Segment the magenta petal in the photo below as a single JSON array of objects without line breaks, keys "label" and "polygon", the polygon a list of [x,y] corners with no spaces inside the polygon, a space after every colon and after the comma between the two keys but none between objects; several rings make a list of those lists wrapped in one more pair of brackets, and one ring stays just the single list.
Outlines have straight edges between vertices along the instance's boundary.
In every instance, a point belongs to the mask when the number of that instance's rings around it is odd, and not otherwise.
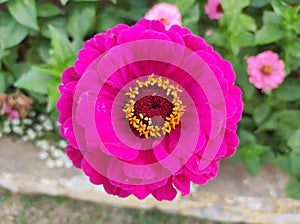
[{"label": "magenta petal", "polygon": [[171,40],[172,41],[175,43],[182,45],[184,45],[184,41],[180,35],[176,32],[168,30],[166,33]]},{"label": "magenta petal", "polygon": [[[153,147],[153,149],[155,156],[162,166],[167,169],[172,173],[174,173],[180,169],[183,165],[180,159],[176,154],[171,152],[175,149],[178,139],[179,138],[174,137],[170,137],[176,133],[171,133],[171,135],[169,136],[165,136],[164,140],[159,144],[157,146]],[[174,131],[175,132],[176,128]]]},{"label": "magenta petal", "polygon": [[75,70],[79,76],[82,76],[87,68],[97,57],[101,55],[101,52],[93,48],[87,47],[88,48],[83,48],[83,49],[79,51],[78,55],[78,59],[75,63]]},{"label": "magenta petal", "polygon": [[108,194],[115,195],[116,195],[122,198],[128,197],[131,193],[130,192],[114,186],[109,183],[104,183],[103,186],[105,190]]},{"label": "magenta petal", "polygon": [[191,31],[187,28],[176,25],[173,25],[169,30],[169,31],[173,31],[176,32],[182,36],[186,34],[191,34]]},{"label": "magenta petal", "polygon": [[143,26],[137,25],[135,25],[127,29],[122,30],[119,35],[117,41],[118,44],[123,44],[132,41],[138,40],[142,32],[145,31],[146,28]]},{"label": "magenta petal", "polygon": [[67,119],[62,125],[60,131],[61,135],[69,141],[70,145],[76,148],[78,148],[78,147],[74,133],[73,128],[72,122],[72,118],[71,117]]},{"label": "magenta petal", "polygon": [[172,185],[172,180],[173,179],[169,178],[168,182],[162,187],[155,189],[152,193],[152,194],[158,201],[167,200],[173,200],[176,196],[177,193],[175,188]]},{"label": "magenta petal", "polygon": [[131,178],[138,179],[150,179],[154,178],[156,174],[155,173],[151,168],[150,166],[144,165],[134,165],[126,163],[124,163],[123,166],[124,171],[126,175],[127,176]]},{"label": "magenta petal", "polygon": [[192,34],[185,34],[187,35],[183,35],[182,37],[185,43],[185,46],[189,48],[194,51],[200,50],[205,51],[207,51],[208,46],[205,41],[205,40],[198,36],[196,36]]},{"label": "magenta petal", "polygon": [[225,100],[226,100],[226,106],[227,104],[226,110],[226,114],[227,118],[230,118],[234,116],[237,110],[237,107],[235,102],[236,102],[234,98],[230,96],[227,96]]},{"label": "magenta petal", "polygon": [[78,124],[84,127],[86,127],[91,123],[93,118],[86,116],[89,112],[94,110],[95,108],[95,102],[97,98],[97,94],[91,91],[87,91],[80,95],[80,96],[78,100],[78,105],[76,109],[76,122],[78,122]]},{"label": "magenta petal", "polygon": [[90,181],[94,184],[99,185],[99,184],[103,184],[107,183],[107,178],[100,174],[84,159],[83,158],[81,166],[82,168],[82,169],[86,175],[90,177]]},{"label": "magenta petal", "polygon": [[104,45],[105,40],[107,35],[104,33],[100,33],[98,34],[97,34],[92,38],[88,40],[84,43],[84,47],[88,47],[93,48],[97,50],[102,54],[105,50]]},{"label": "magenta petal", "polygon": [[164,33],[166,31],[165,27],[161,21],[157,20],[152,20],[152,21],[144,19],[142,19],[136,24],[143,26],[149,30],[158,31],[156,32]]},{"label": "magenta petal", "polygon": [[80,150],[77,149],[71,146],[67,146],[66,151],[66,153],[68,156],[72,161],[74,166],[78,168],[81,168],[81,164],[82,162],[83,156]]},{"label": "magenta petal", "polygon": [[78,81],[79,79],[79,77],[74,68],[75,67],[70,67],[66,69],[65,69],[62,74],[62,83],[65,84],[69,82],[71,82]]},{"label": "magenta petal", "polygon": [[189,178],[187,178],[184,174],[180,174],[173,177],[175,178],[173,179],[175,187],[179,189],[182,193],[182,196],[184,196],[190,193],[190,182]]}]

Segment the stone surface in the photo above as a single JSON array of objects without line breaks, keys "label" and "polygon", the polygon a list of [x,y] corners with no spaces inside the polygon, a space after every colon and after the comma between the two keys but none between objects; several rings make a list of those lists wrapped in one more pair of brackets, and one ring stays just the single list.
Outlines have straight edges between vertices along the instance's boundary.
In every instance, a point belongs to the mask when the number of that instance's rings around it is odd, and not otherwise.
[{"label": "stone surface", "polygon": [[69,169],[57,168],[49,169],[45,167],[45,162],[38,159],[38,149],[29,143],[15,142],[3,137],[0,141],[0,185],[5,187],[15,192],[28,193],[41,193],[53,195],[63,195],[78,199],[98,202],[120,207],[124,206],[147,209],[155,207],[168,212],[174,212],[187,215],[214,220],[237,222],[241,221],[251,223],[300,223],[300,201],[285,198],[283,189],[289,177],[272,166],[267,166],[263,168],[259,175],[255,178],[250,177],[243,169],[240,164],[233,164],[227,161],[222,162],[220,172],[217,178],[211,181],[204,186],[195,187],[192,193],[188,196],[183,198],[179,196],[172,202],[158,202],[150,197],[142,201],[140,201],[133,197],[122,199],[107,195],[101,187],[90,184],[87,178],[82,175],[81,171],[74,168]]}]

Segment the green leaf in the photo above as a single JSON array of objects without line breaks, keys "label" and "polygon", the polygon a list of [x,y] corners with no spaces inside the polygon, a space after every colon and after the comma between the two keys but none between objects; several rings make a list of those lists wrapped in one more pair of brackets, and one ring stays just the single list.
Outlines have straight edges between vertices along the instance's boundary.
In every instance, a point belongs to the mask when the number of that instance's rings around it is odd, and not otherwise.
[{"label": "green leaf", "polygon": [[8,1],[9,0],[0,0],[0,4]]},{"label": "green leaf", "polygon": [[5,73],[1,72],[0,73],[0,93],[5,93],[6,88]]},{"label": "green leaf", "polygon": [[44,3],[40,2],[42,3],[37,4],[37,13],[38,17],[49,17],[56,16],[62,13],[62,10],[61,10],[56,6],[52,4],[48,3]]},{"label": "green leaf", "polygon": [[255,20],[251,17],[244,14],[240,14],[238,17],[239,25],[237,26],[240,26],[244,28],[249,31],[254,31],[252,32],[256,31],[256,25]]},{"label": "green leaf", "polygon": [[239,128],[238,131],[239,140],[240,142],[239,147],[241,147],[241,148],[247,145],[252,143],[256,143],[257,139],[256,141],[256,136],[251,132],[245,129],[241,128]]},{"label": "green leaf", "polygon": [[261,8],[266,5],[270,3],[270,0],[252,0],[250,4],[250,6],[258,8]]},{"label": "green leaf", "polygon": [[281,111],[275,112],[264,122],[262,124],[259,128],[261,130],[272,130],[278,132],[279,135],[284,139],[288,139],[294,131],[296,129],[300,126],[300,111],[298,110],[283,110]]},{"label": "green leaf", "polygon": [[212,34],[209,36],[205,37],[205,38],[209,44],[217,46],[223,47],[225,42],[226,42],[226,37],[223,32],[220,32],[220,31],[216,29],[212,29]]},{"label": "green leaf", "polygon": [[50,32],[49,27],[50,25],[54,27],[66,36],[67,36],[66,24],[66,20],[65,18],[57,17],[52,17],[54,18],[49,19],[51,18],[44,19],[46,20],[42,23],[41,24],[41,32],[42,36],[50,39]]},{"label": "green leaf", "polygon": [[47,90],[48,92],[48,97],[47,112],[48,112],[52,111],[55,107],[60,94],[59,95],[58,86],[61,83],[59,79],[53,79],[48,82]]},{"label": "green leaf", "polygon": [[237,1],[235,0],[222,0],[220,1],[222,6],[222,7],[226,14],[226,11],[240,11],[244,8],[248,6],[250,4],[250,0]]},{"label": "green leaf", "polygon": [[247,67],[247,63],[245,59],[241,61],[241,58],[234,56],[233,56],[229,58],[229,61],[231,61],[236,74],[238,74],[236,78],[237,79],[236,81],[238,85],[242,88],[243,92],[243,98],[246,99],[251,99],[255,91],[255,87],[248,81],[248,77],[249,77],[246,73]]},{"label": "green leaf", "polygon": [[255,43],[258,45],[260,45],[272,43],[279,40],[283,38],[285,34],[285,32],[280,26],[273,24],[266,24],[268,25],[264,25],[261,29],[256,32],[255,37]]},{"label": "green leaf", "polygon": [[256,176],[259,173],[261,164],[260,161],[260,159],[256,157],[252,157],[254,158],[248,158],[243,160],[243,164],[245,168],[252,176]]},{"label": "green leaf", "polygon": [[199,31],[199,27],[198,23],[200,15],[200,12],[199,5],[197,4],[188,9],[184,9],[186,10],[186,13],[183,18],[183,26],[188,28],[194,33],[198,33]]},{"label": "green leaf", "polygon": [[296,39],[290,40],[285,44],[285,48],[286,52],[287,52],[291,55],[297,58],[300,58],[300,39],[298,38],[294,38]]},{"label": "green leaf", "polygon": [[105,7],[102,12],[97,19],[98,21],[97,31],[100,32],[106,31],[108,29],[118,24],[118,23],[122,23],[124,20],[121,18],[120,11],[112,7]]},{"label": "green leaf", "polygon": [[15,79],[19,79],[21,76],[25,74],[28,68],[28,63],[27,63],[23,61],[23,62],[16,63],[11,66],[10,71],[12,72]]},{"label": "green leaf", "polygon": [[285,188],[285,191],[288,197],[294,198],[296,199],[300,199],[300,184],[299,180],[296,180],[298,179],[292,177],[289,181]]},{"label": "green leaf", "polygon": [[77,4],[73,6],[70,10],[68,14],[69,15],[67,21],[67,28],[70,33],[74,38],[78,38],[78,37],[82,39],[87,35],[90,29],[94,24],[95,17],[96,13],[96,8],[95,4],[89,3],[80,3],[82,4]]},{"label": "green leaf", "polygon": [[289,174],[291,174],[290,160],[288,156],[289,155],[279,155],[274,158],[274,162],[280,169]]},{"label": "green leaf", "polygon": [[263,104],[260,105],[255,109],[253,114],[253,118],[256,123],[256,124],[260,124],[261,122],[265,120],[270,113],[271,112],[270,108]]},{"label": "green leaf", "polygon": [[42,38],[37,39],[35,44],[34,45],[39,57],[46,63],[50,62],[49,61],[49,57],[50,57],[49,53],[50,45],[50,41],[47,39],[40,37]]},{"label": "green leaf", "polygon": [[116,5],[117,4],[117,0],[110,0],[111,2],[112,3]]},{"label": "green leaf", "polygon": [[269,148],[264,146],[253,143],[245,146],[240,149],[239,150],[239,155],[242,160],[245,167],[248,172],[253,176],[257,175],[260,169],[261,163],[260,155],[261,157],[261,155],[269,150]]},{"label": "green leaf", "polygon": [[28,32],[28,28],[25,27],[16,22],[9,14],[4,11],[3,10],[0,14],[0,46],[2,49],[6,49],[15,46],[21,42],[27,36]]},{"label": "green leaf", "polygon": [[33,67],[15,83],[15,87],[19,88],[23,88],[29,91],[32,91],[38,93],[45,94],[49,93],[47,91],[47,86],[50,79],[51,81],[51,76],[46,74],[41,73],[39,70]]},{"label": "green leaf", "polygon": [[70,42],[66,36],[57,29],[51,25],[49,26],[51,38],[51,44],[50,59],[53,64],[59,65],[63,65],[66,67],[70,65],[71,60],[72,62],[76,59],[76,55],[74,51]]},{"label": "green leaf", "polygon": [[[189,12],[191,8],[198,8],[198,12],[199,10],[199,6],[197,4],[195,7],[194,3],[195,5],[195,0],[174,0],[176,1],[171,1],[171,4],[173,4],[177,6],[182,15],[187,14],[189,14],[191,18],[192,15],[188,13]],[[194,15],[198,21],[199,15],[199,12],[198,15],[198,16]],[[164,2],[163,0],[162,2]]]},{"label": "green leaf", "polygon": [[[4,58],[10,54],[10,51],[6,50],[1,50],[0,48],[0,61],[3,57]],[[1,38],[1,34],[0,32],[0,36]],[[1,43],[0,41],[0,45],[1,47]],[[0,29],[1,31],[1,27]]]},{"label": "green leaf", "polygon": [[31,28],[35,30],[38,30],[37,17],[36,7],[35,0],[11,0],[7,2],[7,6],[10,13],[15,19],[16,21],[25,26]]},{"label": "green leaf", "polygon": [[298,100],[300,99],[300,80],[294,79],[287,79],[280,87],[275,90],[274,89],[274,93],[278,99],[288,102]]},{"label": "green leaf", "polygon": [[[300,154],[300,128],[298,129],[293,133],[289,139],[288,138],[287,144],[293,151],[294,152]],[[300,161],[299,159],[299,163],[300,165]]]},{"label": "green leaf", "polygon": [[298,179],[300,176],[300,154],[299,154],[292,152],[291,154],[290,152],[289,159],[290,157],[291,173],[292,175],[297,177]]},{"label": "green leaf", "polygon": [[66,68],[62,66],[57,66],[56,64],[56,66],[49,64],[45,64],[47,65],[42,65],[34,68],[37,70],[41,73],[43,73],[48,74],[57,78],[60,78],[63,70]]},{"label": "green leaf", "polygon": [[279,24],[280,22],[279,17],[276,15],[277,14],[271,11],[264,11],[262,19],[264,25],[271,24]]}]

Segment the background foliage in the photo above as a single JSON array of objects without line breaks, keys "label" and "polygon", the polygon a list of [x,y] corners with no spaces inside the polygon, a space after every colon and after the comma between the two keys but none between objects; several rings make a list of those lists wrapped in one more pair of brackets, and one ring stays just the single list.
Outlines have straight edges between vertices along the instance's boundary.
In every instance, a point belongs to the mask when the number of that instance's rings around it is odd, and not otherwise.
[{"label": "background foliage", "polygon": [[[189,28],[196,34],[200,35],[227,59],[232,63],[237,76],[237,84],[243,89],[244,113],[238,132],[241,144],[232,160],[242,162],[247,170],[254,176],[258,173],[262,164],[272,163],[288,173],[291,177],[286,189],[288,196],[300,198],[300,13],[300,4],[298,0],[220,0],[224,13],[220,20],[209,20],[204,11],[205,0],[175,0],[169,2],[177,5],[182,14],[183,25]],[[10,93],[20,88],[28,95],[35,99],[34,109],[38,112],[47,113],[55,120],[57,116],[55,105],[58,98],[58,92],[57,87],[60,82],[61,73],[67,66],[72,66],[78,51],[83,45],[84,41],[96,33],[104,31],[119,23],[133,24],[142,17],[157,1],[145,0],[104,0],[100,1],[86,0],[50,0],[46,1],[38,0],[0,0],[0,93]],[[271,50],[278,53],[285,63],[286,77],[284,83],[267,95],[256,89],[248,80],[246,58],[266,50]],[[207,30],[212,30],[212,35],[205,36]]]}]

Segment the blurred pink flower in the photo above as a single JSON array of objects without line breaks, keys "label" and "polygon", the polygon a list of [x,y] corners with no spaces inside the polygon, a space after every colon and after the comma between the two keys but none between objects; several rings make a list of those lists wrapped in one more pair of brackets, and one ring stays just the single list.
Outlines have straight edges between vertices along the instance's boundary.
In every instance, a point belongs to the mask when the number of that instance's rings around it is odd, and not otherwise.
[{"label": "blurred pink flower", "polygon": [[6,111],[8,115],[7,119],[8,117],[8,121],[9,120],[19,119],[19,114],[17,110],[12,110],[11,108],[7,108]]},{"label": "blurred pink flower", "polygon": [[254,84],[256,88],[261,89],[267,93],[271,90],[278,87],[278,85],[282,83],[284,79],[285,75],[284,66],[284,61],[280,60],[278,54],[273,52],[269,50],[261,53],[255,56],[250,56],[247,61],[248,65],[247,73],[249,74],[249,82]]},{"label": "blurred pink flower", "polygon": [[208,0],[208,2],[205,6],[205,13],[207,14],[210,19],[214,19],[218,20],[222,17],[223,13],[223,9],[220,3],[220,0]]},{"label": "blurred pink flower", "polygon": [[208,37],[212,35],[213,33],[214,32],[210,29],[205,32],[205,36]]},{"label": "blurred pink flower", "polygon": [[159,3],[155,5],[145,14],[144,18],[148,19],[149,20],[158,20],[162,21],[166,28],[167,29],[169,29],[171,26],[176,24],[177,25],[181,26],[181,16],[180,12],[176,6],[168,3]]}]

